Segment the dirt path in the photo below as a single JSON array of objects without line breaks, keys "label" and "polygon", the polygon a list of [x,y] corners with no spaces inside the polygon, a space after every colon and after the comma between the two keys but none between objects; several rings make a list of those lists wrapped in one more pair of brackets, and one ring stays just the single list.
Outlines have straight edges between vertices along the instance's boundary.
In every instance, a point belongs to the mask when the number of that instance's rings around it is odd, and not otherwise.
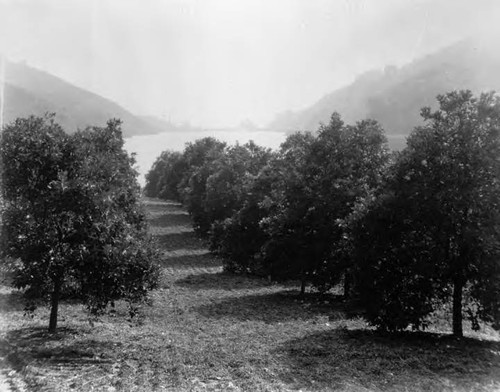
[{"label": "dirt path", "polygon": [[4,286],[0,286],[0,392],[25,392],[27,388],[19,373],[10,366],[7,360],[7,356],[9,352],[9,344],[4,337],[10,321],[9,317],[9,310],[13,308],[21,308],[22,305],[17,306],[12,303],[16,301],[11,298],[17,298],[16,294],[12,294],[14,290],[12,288]]},{"label": "dirt path", "polygon": [[[176,281],[195,276],[210,276],[222,272],[222,264],[210,254],[205,245],[194,233],[189,215],[179,203],[162,201],[153,199],[145,199],[145,204],[152,234],[156,237],[162,253],[162,287],[175,286]],[[90,390],[104,388],[98,380],[104,377],[112,377],[122,365],[114,364],[117,368],[108,369],[98,361],[105,361],[96,358],[95,363],[85,356],[82,360],[76,352],[93,351],[88,343],[67,350],[50,339],[44,339],[34,343],[32,349],[22,349],[24,355],[21,359],[37,372],[36,381],[49,390]],[[0,285],[0,392],[24,392],[29,390],[20,373],[13,369],[9,361],[11,337],[6,336],[13,330],[21,330],[28,326],[41,334],[45,332],[45,320],[39,320],[33,324],[23,316],[23,303],[18,293],[9,287]],[[177,292],[163,288],[152,293],[156,303],[155,309],[146,309],[150,318],[165,311],[167,315],[156,320],[167,329],[171,328],[170,322],[175,321],[170,314],[173,305],[177,309],[183,306],[177,298]],[[127,369],[127,375],[119,375],[130,382],[117,390],[140,389],[155,389],[148,378],[144,378],[142,373],[154,371],[148,367],[149,361],[140,360],[135,368]],[[102,338],[97,331],[99,327],[89,328],[88,323],[77,318],[86,318],[79,304],[71,305],[61,304],[61,330],[64,330],[65,322],[72,320],[73,325],[84,330],[88,328],[93,337]],[[127,333],[142,333],[139,327],[130,328],[127,324],[127,317],[111,318],[103,317],[100,322],[101,333],[106,334],[111,331],[115,336],[115,325],[122,333],[125,325]],[[159,341],[151,346],[162,346],[162,332],[157,331],[153,334]],[[119,338],[115,345],[129,342],[133,346],[133,338]],[[154,378],[164,379],[162,372],[157,371]],[[23,346],[30,337],[17,341]],[[125,363],[135,363],[133,359],[127,358]],[[45,316],[45,312],[40,308],[38,315]],[[96,375],[87,379],[86,372]],[[118,353],[111,353],[112,357],[119,357]],[[73,362],[81,364],[77,368]],[[75,340],[80,339],[76,333]],[[108,335],[103,340],[109,340]],[[136,387],[137,382],[142,387]],[[108,390],[115,390],[113,386]],[[63,331],[60,336],[65,336]]]},{"label": "dirt path", "polygon": [[7,376],[10,371],[5,362],[6,362],[4,358],[0,356],[0,392],[11,392],[12,390],[10,387],[9,381],[8,380],[8,376]]},{"label": "dirt path", "polygon": [[162,251],[162,263],[164,275],[174,277],[178,279],[184,276],[215,273],[222,272],[222,263],[209,253],[205,243],[196,236],[192,227],[192,223],[188,214],[179,203],[166,201],[162,201],[155,199],[146,199],[145,204],[147,209],[151,232],[156,238]]},{"label": "dirt path", "polygon": [[0,392],[26,392],[26,387],[21,379],[18,374],[5,364],[5,360],[2,358],[0,358]]},{"label": "dirt path", "polygon": [[4,372],[0,372],[0,391],[3,392],[9,392],[12,390],[7,380],[7,377],[2,374]]}]

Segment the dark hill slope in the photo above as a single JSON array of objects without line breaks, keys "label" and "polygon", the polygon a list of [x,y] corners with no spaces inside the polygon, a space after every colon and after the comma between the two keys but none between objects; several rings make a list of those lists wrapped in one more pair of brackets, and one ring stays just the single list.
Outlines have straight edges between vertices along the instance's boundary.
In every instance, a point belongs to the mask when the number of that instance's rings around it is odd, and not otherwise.
[{"label": "dark hill slope", "polygon": [[57,120],[67,132],[73,133],[79,128],[83,128],[90,125],[102,126],[111,118],[120,118],[123,122],[123,131],[125,136],[156,133],[162,131],[149,122],[131,113],[112,101],[73,85],[55,76],[23,64],[9,62],[6,66],[5,77],[6,81],[4,114],[6,123],[12,121],[16,118],[33,114],[40,115],[46,112],[56,112]]},{"label": "dark hill slope", "polygon": [[372,118],[378,120],[386,131],[392,147],[399,148],[404,145],[405,138],[414,127],[420,123],[420,109],[424,106],[434,106],[436,95],[455,89],[470,89],[476,93],[493,90],[500,91],[500,58],[494,45],[483,40],[468,39],[417,60],[401,68],[388,67],[383,71],[371,71],[356,79],[352,84],[326,95],[313,105],[305,110],[280,114],[268,128],[290,132],[297,130],[316,130],[320,122],[327,123],[332,112],[336,111],[340,113],[346,122],[353,122],[365,118]]}]

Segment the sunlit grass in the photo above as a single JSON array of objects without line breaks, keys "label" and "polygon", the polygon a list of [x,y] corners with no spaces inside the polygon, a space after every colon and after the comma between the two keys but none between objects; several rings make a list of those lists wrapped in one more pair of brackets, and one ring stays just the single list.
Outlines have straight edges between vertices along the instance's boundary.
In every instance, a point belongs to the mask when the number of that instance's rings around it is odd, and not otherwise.
[{"label": "sunlit grass", "polygon": [[[69,303],[62,304],[59,333],[52,335],[47,334],[48,309],[39,309],[33,318],[24,317],[21,295],[4,286],[0,291],[2,352],[6,365],[15,370],[10,377],[23,381],[31,390],[126,391],[170,390],[175,391],[312,391],[329,390],[352,391],[491,391],[500,389],[500,338],[491,329],[478,334],[470,332],[465,340],[457,341],[440,332],[446,332],[446,323],[439,323],[432,333],[405,333],[384,336],[367,326],[357,308],[337,295],[321,296],[310,292],[305,298],[298,297],[298,284],[279,285],[257,278],[230,275],[223,272],[221,262],[207,253],[202,243],[189,229],[189,218],[177,204],[148,201],[152,227],[163,249],[163,272],[160,287],[152,293],[153,307],[145,306],[139,319],[129,320],[125,304],[118,303],[114,314],[109,314],[96,321],[89,319],[81,304]],[[182,227],[184,231],[165,233],[164,227]]]}]

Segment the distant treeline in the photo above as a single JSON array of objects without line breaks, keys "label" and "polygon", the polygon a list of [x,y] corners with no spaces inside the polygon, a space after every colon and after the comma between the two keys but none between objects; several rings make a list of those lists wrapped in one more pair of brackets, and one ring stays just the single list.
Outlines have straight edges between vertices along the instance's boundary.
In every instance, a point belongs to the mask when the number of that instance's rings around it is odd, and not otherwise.
[{"label": "distant treeline", "polygon": [[308,283],[323,293],[343,281],[345,296],[355,297],[363,307],[368,321],[379,328],[392,331],[408,328],[425,329],[429,315],[444,304],[452,304],[453,334],[461,336],[464,315],[478,329],[480,320],[491,322],[498,328],[500,319],[500,99],[492,92],[475,98],[470,91],[457,91],[438,96],[439,110],[422,108],[423,126],[415,128],[408,138],[406,148],[398,153],[389,151],[383,129],[376,121],[367,120],[346,126],[337,113],[315,133],[297,133],[290,135],[276,152],[251,143],[229,146],[213,138],[204,138],[188,144],[182,153],[164,151],[146,176],[146,196],[178,200],[184,204],[191,215],[197,232],[209,241],[211,251],[223,258],[225,270],[268,276],[275,280],[301,280],[303,293]]}]

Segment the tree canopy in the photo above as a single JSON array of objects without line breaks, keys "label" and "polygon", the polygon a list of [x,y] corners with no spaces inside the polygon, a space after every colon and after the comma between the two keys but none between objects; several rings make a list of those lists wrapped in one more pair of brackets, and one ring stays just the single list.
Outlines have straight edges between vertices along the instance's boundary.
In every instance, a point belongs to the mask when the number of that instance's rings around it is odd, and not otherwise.
[{"label": "tree canopy", "polygon": [[49,330],[54,331],[57,325],[58,304],[62,294],[69,289],[87,304],[90,311],[98,313],[104,310],[110,301],[124,298],[132,304],[143,299],[157,283],[158,273],[156,251],[146,233],[145,216],[139,204],[140,190],[133,167],[134,159],[124,152],[119,120],[112,120],[103,128],[95,127],[80,131],[71,136],[64,133],[52,116],[18,119],[3,130],[0,143],[2,164],[2,195],[4,202],[2,225],[3,256],[9,257],[14,274],[14,286],[25,290],[26,297],[30,300],[50,298],[51,310]]},{"label": "tree canopy", "polygon": [[289,135],[277,151],[272,152],[252,144],[229,146],[210,138],[190,143],[178,159],[186,165],[175,180],[180,198],[192,215],[197,231],[209,239],[211,251],[222,257],[227,271],[266,275],[274,280],[300,280],[302,293],[308,283],[323,293],[344,279],[344,294],[355,296],[364,307],[367,320],[377,327],[390,331],[427,328],[430,313],[447,306],[451,307],[453,332],[457,337],[463,334],[463,318],[467,317],[477,329],[480,319],[500,327],[500,131],[500,98],[492,92],[476,97],[469,91],[456,91],[438,96],[439,109],[423,108],[421,112],[424,124],[413,131],[404,150],[390,153],[384,131],[375,120],[363,120],[351,125],[345,124],[336,112],[316,133],[300,132]]},{"label": "tree canopy", "polygon": [[500,297],[500,172],[500,99],[492,93],[475,97],[467,90],[438,96],[439,109],[433,112],[427,107],[421,111],[426,124],[416,129],[408,139],[408,145],[398,157],[377,197],[359,208],[353,221],[356,254],[360,268],[360,289],[364,296],[370,320],[375,324],[390,329],[402,329],[409,325],[418,328],[425,325],[425,318],[441,302],[451,300],[453,311],[453,334],[462,336],[464,289],[476,305],[468,304],[467,312],[473,322],[478,317],[484,320],[498,322]]},{"label": "tree canopy", "polygon": [[265,222],[267,232],[270,238],[265,247],[266,258],[276,276],[293,277],[312,282],[317,288],[327,289],[345,273],[348,266],[345,262],[343,232],[338,220],[344,219],[350,212],[357,198],[364,196],[373,187],[377,184],[388,158],[387,144],[381,128],[375,121],[363,121],[353,125],[345,125],[338,114],[334,113],[329,124],[321,127],[316,137],[309,134],[292,135],[283,145],[281,151],[280,172],[281,182],[275,182],[274,202],[276,206]]}]

